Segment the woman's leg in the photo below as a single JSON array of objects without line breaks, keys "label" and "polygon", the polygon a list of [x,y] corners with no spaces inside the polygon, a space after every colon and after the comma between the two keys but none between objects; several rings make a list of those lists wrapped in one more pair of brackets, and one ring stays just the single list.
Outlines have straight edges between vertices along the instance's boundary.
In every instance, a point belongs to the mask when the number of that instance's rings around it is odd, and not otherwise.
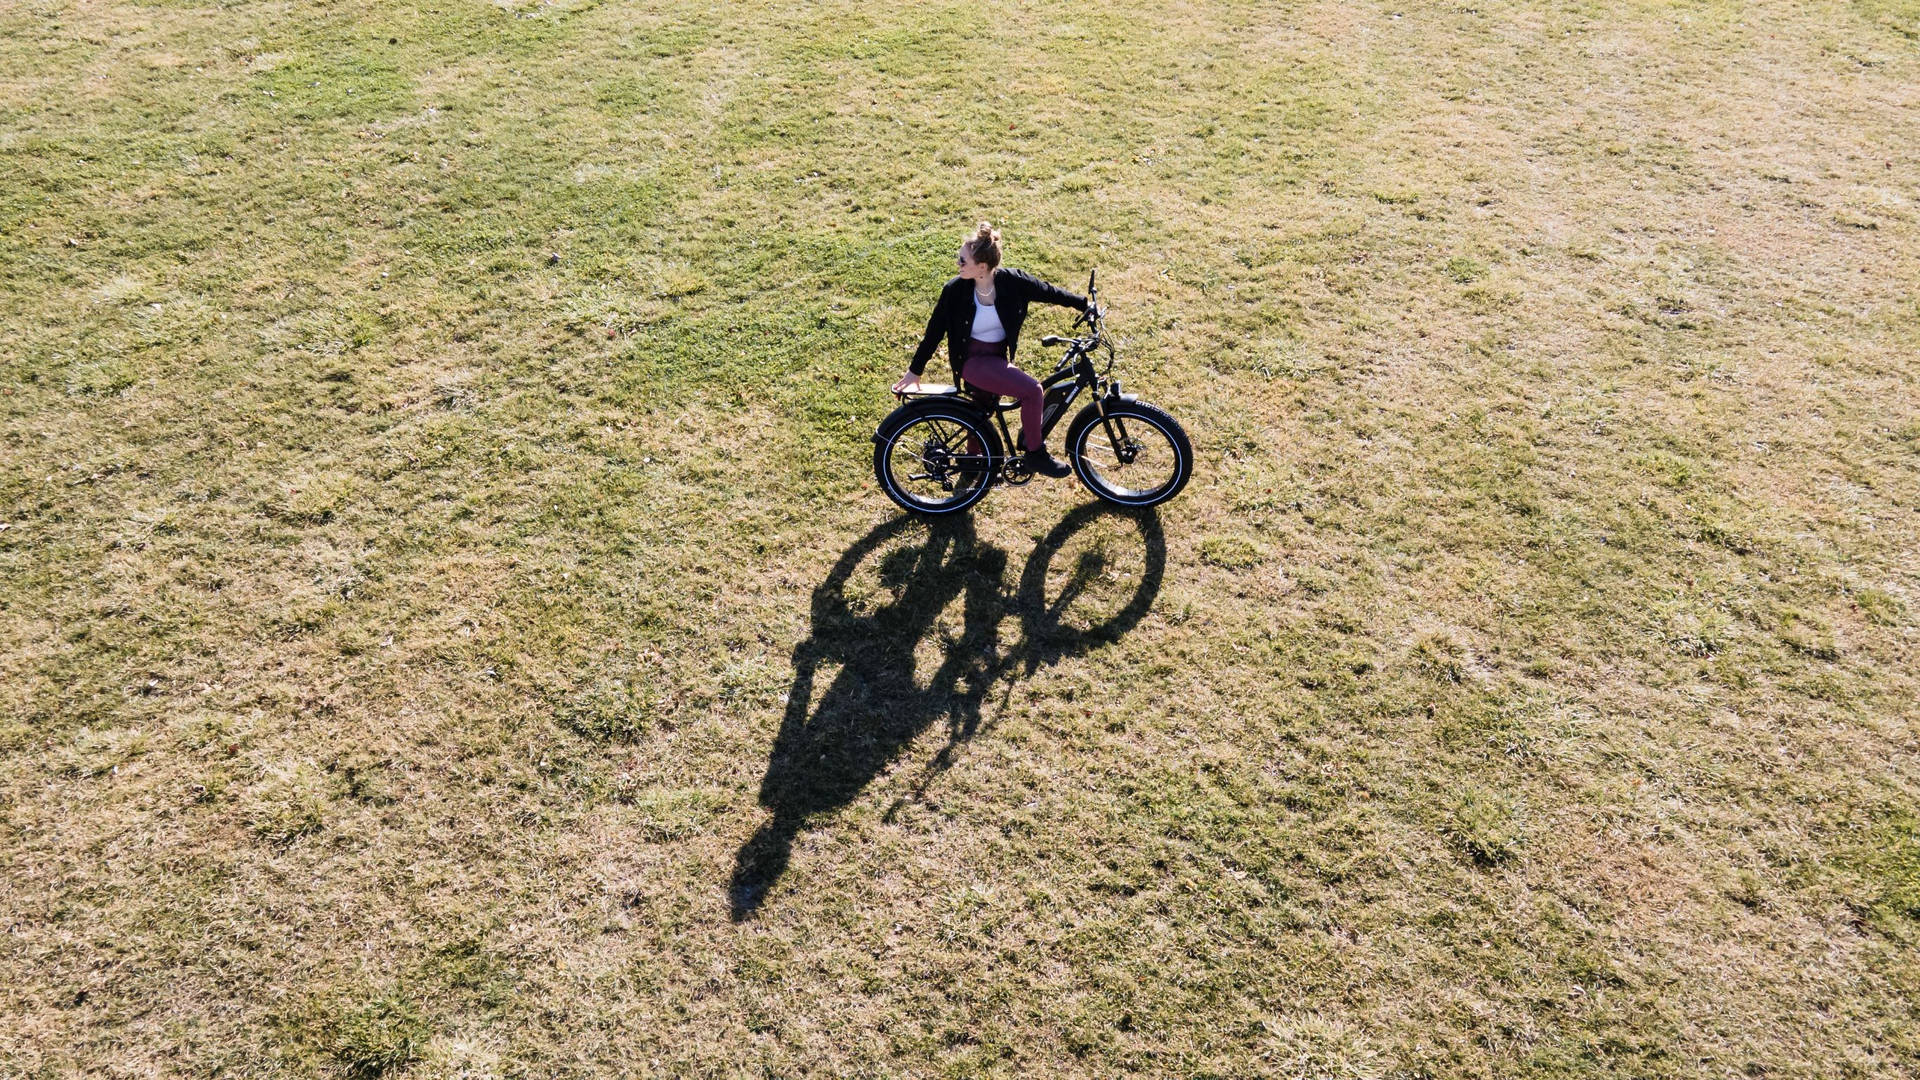
[{"label": "woman's leg", "polygon": [[1021,403],[1022,439],[1027,449],[1037,450],[1043,447],[1042,422],[1043,392],[1039,381],[1010,364],[1004,356],[977,354],[969,358],[962,375],[968,384],[994,394],[1014,397]]}]

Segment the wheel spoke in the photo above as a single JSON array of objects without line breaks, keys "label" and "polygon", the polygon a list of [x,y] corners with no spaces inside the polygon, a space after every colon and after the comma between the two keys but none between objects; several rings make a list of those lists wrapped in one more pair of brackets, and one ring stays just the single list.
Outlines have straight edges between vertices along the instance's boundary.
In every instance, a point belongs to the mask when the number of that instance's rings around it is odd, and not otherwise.
[{"label": "wheel spoke", "polygon": [[1181,484],[1185,462],[1172,434],[1151,417],[1136,414],[1128,416],[1112,415],[1083,429],[1077,450],[1090,485],[1102,496],[1124,502],[1150,502]]},{"label": "wheel spoke", "polygon": [[969,442],[984,446],[984,434],[960,418],[949,415],[930,415],[907,421],[881,448],[879,460],[881,476],[889,495],[911,509],[940,512],[969,504],[983,491],[988,470],[982,467],[982,454],[966,452]]}]

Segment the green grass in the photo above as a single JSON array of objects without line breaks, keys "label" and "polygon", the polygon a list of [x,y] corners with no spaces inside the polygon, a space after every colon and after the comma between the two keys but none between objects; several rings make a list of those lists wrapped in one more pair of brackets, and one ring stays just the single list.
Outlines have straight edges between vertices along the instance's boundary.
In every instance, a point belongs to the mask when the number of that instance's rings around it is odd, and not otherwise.
[{"label": "green grass", "polygon": [[[6,1075],[471,1076],[1903,1076],[1920,1069],[1915,643],[1920,643],[1919,131],[1914,3],[1118,4],[83,3],[32,0],[0,18],[0,871],[0,1056]],[[1196,480],[1156,516],[1104,515],[1067,482],[997,490],[963,523],[903,523],[868,480],[871,433],[963,234],[984,217],[1005,230],[1009,262],[1076,289],[1098,267],[1129,390],[1171,410],[1195,436]]]}]

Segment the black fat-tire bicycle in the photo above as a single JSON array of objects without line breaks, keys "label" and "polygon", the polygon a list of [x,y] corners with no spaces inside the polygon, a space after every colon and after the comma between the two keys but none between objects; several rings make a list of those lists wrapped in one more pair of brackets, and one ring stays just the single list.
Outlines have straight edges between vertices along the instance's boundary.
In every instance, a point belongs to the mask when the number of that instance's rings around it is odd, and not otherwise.
[{"label": "black fat-tire bicycle", "polygon": [[[1087,331],[1077,337],[1044,336],[1043,347],[1068,346],[1052,373],[1040,381],[1044,390],[1042,435],[1050,436],[1062,416],[1084,392],[1092,399],[1068,424],[1064,451],[1080,481],[1101,500],[1127,507],[1152,507],[1177,495],[1191,476],[1194,455],[1189,437],[1179,423],[1165,411],[1122,391],[1120,381],[1110,376],[1117,353],[1105,329],[1092,272],[1088,284],[1089,307],[1072,324]],[[903,509],[928,516],[964,511],[984,496],[993,484],[1023,485],[1034,478],[1021,453],[1007,451],[1016,445],[1006,416],[1020,405],[952,386],[925,383],[882,421],[875,433],[874,472],[884,492]],[[1095,358],[1104,352],[1105,365],[1097,368]]]}]

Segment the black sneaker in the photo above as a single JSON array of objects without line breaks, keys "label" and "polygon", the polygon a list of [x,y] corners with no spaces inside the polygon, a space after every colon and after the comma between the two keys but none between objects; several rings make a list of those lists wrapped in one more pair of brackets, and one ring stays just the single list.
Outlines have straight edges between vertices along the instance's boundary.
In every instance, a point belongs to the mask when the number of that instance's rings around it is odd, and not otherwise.
[{"label": "black sneaker", "polygon": [[1052,456],[1046,449],[1035,449],[1026,451],[1024,463],[1029,469],[1037,474],[1053,478],[1062,478],[1071,475],[1072,471],[1070,464]]}]

